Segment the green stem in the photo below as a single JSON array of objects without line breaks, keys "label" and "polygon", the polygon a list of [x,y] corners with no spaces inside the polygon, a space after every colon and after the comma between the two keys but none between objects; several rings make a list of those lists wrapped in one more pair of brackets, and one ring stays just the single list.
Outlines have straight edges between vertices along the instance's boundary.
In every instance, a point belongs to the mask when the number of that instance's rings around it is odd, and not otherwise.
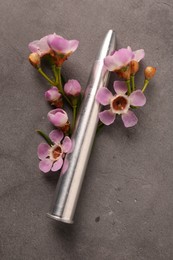
[{"label": "green stem", "polygon": [[58,85],[58,75],[56,70],[56,66],[54,65],[52,65],[52,69],[55,79],[55,85]]},{"label": "green stem", "polygon": [[52,85],[55,85],[55,82],[50,79],[43,71],[41,68],[38,68],[38,72]]},{"label": "green stem", "polygon": [[143,93],[146,89],[149,83],[149,80],[147,79],[145,79],[143,89],[142,87],[142,91]]},{"label": "green stem", "polygon": [[68,97],[65,95],[62,83],[61,72],[61,67],[57,67],[56,70],[57,77],[58,81],[58,84],[55,85],[57,86],[59,91],[66,100],[71,107],[73,107]]},{"label": "green stem", "polygon": [[131,80],[132,88],[132,92],[135,91],[136,87],[135,86],[135,75],[131,75]]},{"label": "green stem", "polygon": [[64,86],[66,82],[63,76],[61,75],[62,86]]},{"label": "green stem", "polygon": [[131,93],[131,89],[130,80],[126,80],[127,88],[128,88],[127,93],[128,97]]},{"label": "green stem", "polygon": [[77,106],[75,106],[77,105],[73,106],[73,112],[72,125],[72,131],[73,131],[75,126],[76,120],[77,110]]}]

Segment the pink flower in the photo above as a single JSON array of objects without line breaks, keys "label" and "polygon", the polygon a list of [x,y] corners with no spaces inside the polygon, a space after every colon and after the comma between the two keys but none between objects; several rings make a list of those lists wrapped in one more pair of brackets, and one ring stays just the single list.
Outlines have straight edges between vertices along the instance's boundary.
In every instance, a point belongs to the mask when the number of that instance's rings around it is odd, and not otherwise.
[{"label": "pink flower", "polygon": [[58,90],[57,87],[53,86],[49,89],[49,90],[45,92],[45,99],[50,102],[57,101],[61,96],[61,95]]},{"label": "pink flower", "polygon": [[[72,148],[72,143],[71,139],[67,136],[65,136],[65,139],[63,132],[59,130],[53,130],[49,135],[50,138],[54,144],[51,146],[46,143],[42,143],[38,146],[37,155],[38,153],[38,158],[41,160],[39,164],[39,168],[42,172],[46,173],[50,171],[50,170],[54,172],[60,170],[63,165],[63,161],[65,154],[67,154],[71,152]],[[68,168],[64,166],[66,165],[63,166],[66,168]]]},{"label": "pink flower", "polygon": [[51,123],[57,127],[61,127],[60,128],[65,126],[68,121],[68,117],[67,113],[62,109],[58,108],[57,109],[51,110],[48,114],[48,119]]},{"label": "pink flower", "polygon": [[48,43],[51,49],[55,51],[58,54],[68,56],[74,52],[77,48],[79,43],[79,41],[75,40],[68,40],[54,33],[54,34],[48,36]]},{"label": "pink flower", "polygon": [[73,80],[68,80],[68,81],[64,86],[64,91],[67,95],[72,96],[78,96],[81,92],[81,87],[80,83],[76,80],[71,79]]},{"label": "pink flower", "polygon": [[146,98],[142,91],[141,90],[137,90],[133,92],[128,96],[126,95],[127,89],[125,82],[121,81],[115,81],[113,86],[116,93],[117,94],[113,96],[111,92],[106,88],[104,87],[99,90],[98,91],[96,95],[96,100],[101,104],[105,106],[109,104],[110,108],[111,109],[105,110],[99,113],[99,117],[100,121],[106,125],[110,125],[114,122],[116,118],[116,114],[120,114],[125,127],[131,127],[137,124],[138,120],[136,116],[133,112],[129,110],[130,106],[139,106],[139,107],[143,106],[146,102]]},{"label": "pink flower", "polygon": [[144,56],[145,55],[144,50],[138,50],[134,52],[132,50],[130,47],[126,47],[128,48],[123,48],[118,50],[118,51],[113,52],[113,54],[112,55],[108,55],[104,60],[104,63],[106,67],[109,71],[117,71],[128,65],[133,60],[137,61],[139,62]]},{"label": "pink flower", "polygon": [[39,40],[36,40],[30,43],[29,43],[28,47],[29,49],[32,53],[36,53],[41,57],[50,52],[50,48],[47,42],[48,36],[45,36]]}]

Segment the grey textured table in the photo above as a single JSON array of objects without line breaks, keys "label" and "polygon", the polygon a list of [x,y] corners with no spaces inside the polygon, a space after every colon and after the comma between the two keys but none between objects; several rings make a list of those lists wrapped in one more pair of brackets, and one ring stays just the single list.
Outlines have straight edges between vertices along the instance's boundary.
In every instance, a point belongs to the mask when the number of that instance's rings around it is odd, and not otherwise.
[{"label": "grey textured table", "polygon": [[[172,105],[173,97],[172,74],[173,44],[173,1],[136,0],[132,1],[109,0],[81,1],[77,0],[51,1],[21,0],[1,0],[0,7],[0,100],[0,127],[1,131],[0,148],[0,260],[28,260],[33,259],[46,260],[61,259],[74,260],[102,259],[115,260],[173,260],[173,253],[173,126]],[[39,172],[36,152],[37,146],[42,139],[35,133],[35,129],[41,129],[48,133],[51,127],[46,118],[49,107],[44,100],[44,93],[48,86],[46,82],[36,73],[27,60],[29,52],[27,46],[30,41],[38,39],[47,34],[55,32],[69,39],[75,38],[80,41],[80,46],[76,53],[64,64],[63,72],[66,79],[75,78],[85,87],[94,57],[105,34],[111,27],[117,32],[118,48],[129,46],[134,50],[143,48],[147,54],[141,66],[152,65],[157,67],[157,73],[146,93],[147,97],[147,104],[137,112],[139,119],[139,124],[131,129],[125,129],[120,119],[114,125],[107,127],[97,136],[87,169],[86,176],[77,209],[74,225],[68,225],[48,219],[46,215],[51,203],[58,177],[57,175],[46,177]],[[142,86],[142,70],[138,79],[138,84]]]}]

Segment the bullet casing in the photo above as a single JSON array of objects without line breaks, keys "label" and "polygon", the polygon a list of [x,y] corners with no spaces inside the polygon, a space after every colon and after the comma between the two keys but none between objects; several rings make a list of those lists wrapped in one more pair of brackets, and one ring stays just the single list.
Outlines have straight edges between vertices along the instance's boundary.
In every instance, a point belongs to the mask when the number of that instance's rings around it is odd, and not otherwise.
[{"label": "bullet casing", "polygon": [[113,51],[115,50],[115,46],[116,42],[115,33],[113,30],[109,30],[104,40],[99,53],[91,71],[84,97],[80,111],[78,115],[77,122],[72,137],[73,149],[72,153],[66,155],[65,159],[68,165],[68,168],[65,173],[61,173],[57,186],[55,195],[50,213],[46,214],[50,217],[57,220],[68,223],[73,223],[73,218],[82,184],[94,139],[98,123],[98,114],[100,110],[100,106],[95,99],[96,94],[99,89],[107,86],[110,72],[105,69],[104,64],[104,58]]}]

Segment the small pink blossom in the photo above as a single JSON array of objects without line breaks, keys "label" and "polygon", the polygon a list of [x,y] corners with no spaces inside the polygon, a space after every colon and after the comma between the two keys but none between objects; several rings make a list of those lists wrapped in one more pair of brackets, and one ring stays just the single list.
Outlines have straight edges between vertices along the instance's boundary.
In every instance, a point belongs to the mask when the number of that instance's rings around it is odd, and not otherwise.
[{"label": "small pink blossom", "polygon": [[127,48],[123,48],[118,50],[118,51],[113,52],[112,55],[108,55],[104,60],[104,63],[106,67],[109,71],[117,71],[122,69],[122,68],[127,66],[133,60],[137,61],[139,62],[144,56],[145,55],[144,50],[138,50],[133,52],[131,48],[131,47],[128,46]]},{"label": "small pink blossom", "polygon": [[68,116],[66,112],[62,109],[60,108],[56,108],[58,109],[51,110],[48,114],[48,119],[51,123],[57,127],[60,127],[61,128],[65,126],[68,121]]},{"label": "small pink blossom", "polygon": [[109,104],[110,108],[99,113],[99,117],[100,121],[106,125],[110,125],[114,122],[116,118],[116,114],[121,115],[121,117],[125,127],[131,127],[137,124],[138,120],[135,114],[130,110],[129,110],[131,105],[134,106],[139,106],[139,107],[143,106],[146,102],[146,98],[142,91],[141,90],[137,90],[131,93],[130,96],[126,96],[127,88],[125,82],[121,81],[115,81],[114,84],[114,89],[116,94],[114,95],[106,88],[104,87],[99,90],[98,91],[96,95],[96,99],[100,104],[105,106]]},{"label": "small pink blossom", "polygon": [[72,96],[76,96],[80,95],[81,91],[81,87],[80,83],[76,80],[75,80],[71,79],[73,80],[68,80],[68,81],[64,86],[64,91],[67,95]]},{"label": "small pink blossom", "polygon": [[52,130],[54,131],[50,132],[49,136],[51,140],[54,144],[52,145],[51,146],[46,143],[41,143],[38,147],[37,153],[40,160],[39,167],[40,170],[45,173],[49,172],[50,170],[54,172],[60,170],[62,167],[67,168],[65,164],[63,167],[63,162],[65,154],[71,153],[72,149],[72,143],[71,139],[67,136],[64,137],[64,135],[62,131],[60,130]]}]

